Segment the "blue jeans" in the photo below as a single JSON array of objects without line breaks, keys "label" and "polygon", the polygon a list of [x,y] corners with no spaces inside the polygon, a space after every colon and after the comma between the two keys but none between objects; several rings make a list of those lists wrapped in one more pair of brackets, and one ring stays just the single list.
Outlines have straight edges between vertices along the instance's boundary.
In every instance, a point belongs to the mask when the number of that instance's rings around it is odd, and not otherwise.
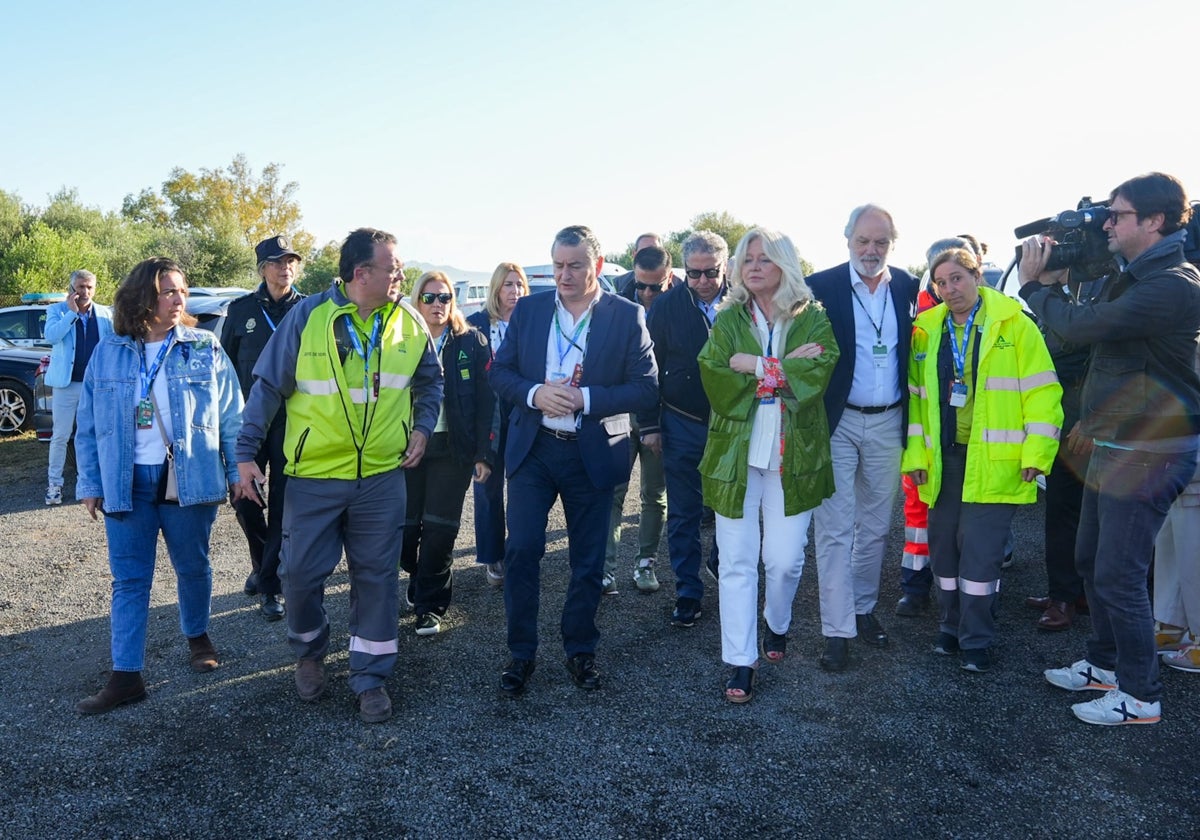
[{"label": "blue jeans", "polygon": [[600,635],[595,619],[601,596],[606,534],[614,490],[596,488],[588,477],[577,441],[563,441],[538,431],[530,452],[509,479],[508,538],[504,560],[505,570],[504,595],[510,653],[516,658],[534,660],[538,644],[537,630],[540,593],[540,564],[545,553],[548,514],[556,498],[561,498],[567,525],[570,577],[560,624],[566,656],[593,653]]},{"label": "blue jeans", "polygon": [[212,584],[209,557],[210,532],[217,513],[217,505],[183,506],[157,503],[158,482],[164,466],[134,464],[133,510],[105,515],[105,521],[112,578],[111,635],[113,670],[135,672],[143,669],[150,596],[157,549],[158,533],[162,532],[176,575],[181,629],[185,637],[194,638],[207,632],[210,614]]},{"label": "blue jeans", "polygon": [[[682,417],[664,408],[661,418],[663,441],[663,467],[668,501],[667,512],[667,532],[669,557],[676,580],[676,596],[703,599],[704,586],[700,578],[701,558],[701,522],[703,498],[698,466],[703,453],[707,437],[707,425]],[[710,551],[717,553],[715,534]]]},{"label": "blue jeans", "polygon": [[1087,661],[1098,667],[1115,671],[1121,689],[1141,701],[1157,702],[1162,694],[1147,576],[1156,537],[1172,504],[1192,477],[1197,464],[1197,452],[1163,453],[1119,450],[1098,445],[1093,452],[1088,469],[1076,542],[1076,569],[1082,577],[1091,615],[1092,635],[1087,644]]}]

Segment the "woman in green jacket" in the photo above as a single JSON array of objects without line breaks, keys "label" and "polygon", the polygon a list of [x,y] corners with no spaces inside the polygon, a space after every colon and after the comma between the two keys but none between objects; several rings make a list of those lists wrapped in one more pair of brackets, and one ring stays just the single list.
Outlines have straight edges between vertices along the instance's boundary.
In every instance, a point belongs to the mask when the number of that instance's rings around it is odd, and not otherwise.
[{"label": "woman in green jacket", "polygon": [[758,657],[757,612],[759,545],[766,577],[765,632],[761,650],[769,662],[780,662],[784,658],[794,596],[800,579],[812,510],[834,491],[827,422],[822,397],[839,354],[827,316],[804,281],[795,247],[788,236],[757,228],[747,233],[735,250],[731,287],[699,359],[702,384],[712,406],[707,442],[700,466],[705,503],[716,512],[716,535],[722,564],[719,585],[723,660],[735,669],[725,688],[725,699],[738,704],[751,700]]}]

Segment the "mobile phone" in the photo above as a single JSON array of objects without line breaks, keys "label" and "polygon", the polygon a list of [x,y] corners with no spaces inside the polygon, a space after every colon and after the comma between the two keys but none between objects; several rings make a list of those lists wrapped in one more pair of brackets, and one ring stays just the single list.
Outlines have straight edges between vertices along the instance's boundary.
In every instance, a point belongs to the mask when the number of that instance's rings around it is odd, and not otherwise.
[{"label": "mobile phone", "polygon": [[252,479],[252,485],[260,503],[265,506],[266,502],[265,488],[263,482],[257,479]]}]

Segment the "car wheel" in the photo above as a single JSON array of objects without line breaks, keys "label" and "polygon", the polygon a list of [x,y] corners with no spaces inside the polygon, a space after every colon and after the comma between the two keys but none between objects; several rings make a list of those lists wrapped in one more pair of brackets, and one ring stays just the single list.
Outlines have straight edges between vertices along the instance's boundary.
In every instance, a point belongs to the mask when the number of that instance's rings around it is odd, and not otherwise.
[{"label": "car wheel", "polygon": [[2,381],[0,385],[0,434],[14,434],[25,430],[31,427],[33,418],[32,412],[33,400],[31,391],[23,383],[12,381]]}]

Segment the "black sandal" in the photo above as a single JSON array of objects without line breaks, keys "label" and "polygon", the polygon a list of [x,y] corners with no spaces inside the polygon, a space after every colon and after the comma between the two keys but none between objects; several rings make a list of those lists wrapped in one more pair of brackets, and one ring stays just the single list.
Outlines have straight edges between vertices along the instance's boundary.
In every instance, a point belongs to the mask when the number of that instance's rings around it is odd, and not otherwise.
[{"label": "black sandal", "polygon": [[726,684],[724,697],[730,702],[740,704],[749,702],[753,695],[753,686],[756,673],[754,667],[740,666],[734,668],[732,675]]},{"label": "black sandal", "polygon": [[787,642],[787,638],[786,634],[777,634],[767,627],[762,639],[762,652],[765,659],[774,664],[782,662],[786,654]]}]

